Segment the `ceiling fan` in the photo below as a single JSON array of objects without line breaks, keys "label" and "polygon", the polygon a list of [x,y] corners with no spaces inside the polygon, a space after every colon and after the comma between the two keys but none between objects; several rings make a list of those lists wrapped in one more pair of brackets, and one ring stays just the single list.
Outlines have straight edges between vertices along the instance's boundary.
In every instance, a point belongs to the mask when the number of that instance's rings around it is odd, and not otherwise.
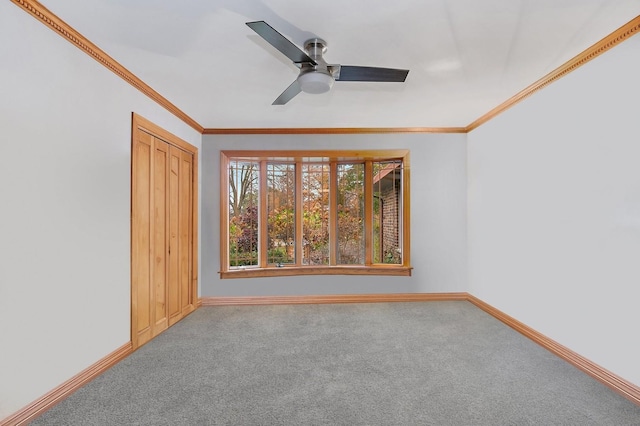
[{"label": "ceiling fan", "polygon": [[255,21],[246,23],[252,30],[290,59],[300,70],[298,77],[271,105],[284,105],[302,91],[306,93],[316,94],[328,92],[336,81],[394,82],[404,82],[408,74],[409,70],[385,68],[329,64],[322,58],[327,49],[327,44],[324,40],[317,38],[307,40],[304,44],[304,52],[264,21]]}]

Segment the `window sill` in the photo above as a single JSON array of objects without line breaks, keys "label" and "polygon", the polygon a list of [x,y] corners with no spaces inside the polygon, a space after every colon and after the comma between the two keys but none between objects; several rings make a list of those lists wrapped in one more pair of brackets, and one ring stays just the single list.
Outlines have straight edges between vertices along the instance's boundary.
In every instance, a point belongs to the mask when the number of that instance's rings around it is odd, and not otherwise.
[{"label": "window sill", "polygon": [[382,265],[380,266],[294,266],[238,269],[220,272],[220,279],[271,277],[307,275],[343,275],[398,276],[411,276],[412,267],[408,266],[393,265],[393,266]]}]

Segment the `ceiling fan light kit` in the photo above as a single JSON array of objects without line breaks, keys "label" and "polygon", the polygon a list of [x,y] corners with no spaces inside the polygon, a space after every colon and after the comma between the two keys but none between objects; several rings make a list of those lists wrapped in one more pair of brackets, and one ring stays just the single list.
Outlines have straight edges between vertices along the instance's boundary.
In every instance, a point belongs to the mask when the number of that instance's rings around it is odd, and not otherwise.
[{"label": "ceiling fan light kit", "polygon": [[308,72],[306,73],[301,73],[297,79],[301,90],[306,93],[315,94],[327,93],[331,88],[335,80],[330,74],[322,72]]},{"label": "ceiling fan light kit", "polygon": [[298,77],[273,103],[273,105],[284,105],[302,91],[311,94],[319,94],[328,92],[336,81],[396,82],[404,82],[410,70],[356,66],[348,66],[329,64],[322,58],[327,49],[327,44],[324,40],[316,38],[305,41],[303,51],[264,21],[246,22],[246,24],[266,41],[290,59],[300,70]]}]

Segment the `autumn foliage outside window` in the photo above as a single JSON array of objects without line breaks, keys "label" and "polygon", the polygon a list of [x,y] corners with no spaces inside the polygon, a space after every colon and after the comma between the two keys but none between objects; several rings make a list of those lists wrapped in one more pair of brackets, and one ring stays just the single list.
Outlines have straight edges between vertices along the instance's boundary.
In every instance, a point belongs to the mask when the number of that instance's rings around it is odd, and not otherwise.
[{"label": "autumn foliage outside window", "polygon": [[284,152],[228,151],[222,152],[221,223],[222,273],[245,271],[268,271],[255,276],[290,275],[295,271],[302,273],[376,273],[376,268],[383,268],[383,274],[409,275],[410,271],[408,255],[408,151],[376,151],[372,152],[324,151]]}]

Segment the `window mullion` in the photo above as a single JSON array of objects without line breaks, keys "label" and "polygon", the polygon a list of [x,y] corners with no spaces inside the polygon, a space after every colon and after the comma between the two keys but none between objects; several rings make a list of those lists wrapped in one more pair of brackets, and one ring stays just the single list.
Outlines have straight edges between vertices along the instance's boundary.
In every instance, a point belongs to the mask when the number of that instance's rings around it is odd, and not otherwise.
[{"label": "window mullion", "polygon": [[373,162],[370,160],[365,161],[364,180],[364,185],[365,209],[364,213],[365,217],[365,265],[373,265],[373,191]]},{"label": "window mullion", "polygon": [[220,159],[220,179],[221,183],[220,196],[220,203],[221,207],[220,216],[220,242],[221,268],[226,271],[229,267],[229,252],[230,248],[229,239],[229,190],[230,170],[229,172],[230,163],[229,158],[221,152]]},{"label": "window mullion", "polygon": [[268,242],[267,229],[268,218],[267,207],[268,198],[267,177],[267,160],[263,160],[259,162],[259,217],[258,221],[259,227],[259,239],[258,237],[259,245],[259,267],[263,268],[267,267]]},{"label": "window mullion", "polygon": [[408,152],[403,160],[402,179],[401,183],[402,191],[401,195],[403,200],[401,204],[402,212],[402,266],[410,266],[410,186],[410,175],[409,156]]},{"label": "window mullion", "polygon": [[303,189],[302,174],[302,166],[300,161],[296,161],[295,166],[295,207],[294,211],[295,215],[295,265],[298,266],[302,265],[303,251],[304,253],[303,242],[303,200],[302,193]]},{"label": "window mullion", "polygon": [[329,194],[330,198],[329,203],[329,246],[330,250],[329,257],[329,265],[334,266],[337,264],[338,237],[338,231],[337,227],[338,221],[337,215],[338,211],[337,204],[337,163],[333,160],[330,164],[329,189]]}]

